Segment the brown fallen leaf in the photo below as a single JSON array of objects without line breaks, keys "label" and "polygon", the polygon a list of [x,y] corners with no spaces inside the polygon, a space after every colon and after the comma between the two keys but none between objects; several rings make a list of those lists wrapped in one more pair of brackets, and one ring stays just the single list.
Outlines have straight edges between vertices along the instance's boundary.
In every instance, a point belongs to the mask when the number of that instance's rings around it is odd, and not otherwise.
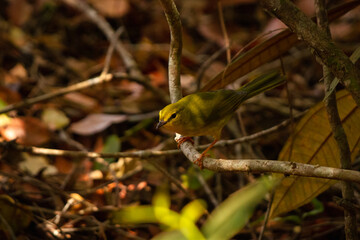
[{"label": "brown fallen leaf", "polygon": [[11,104],[17,102],[18,102],[22,99],[21,98],[20,94],[6,87],[2,86],[0,86],[0,99],[7,103],[7,104]]},{"label": "brown fallen leaf", "polygon": [[[297,125],[292,137],[288,139],[279,156],[279,160],[303,163],[315,165],[340,168],[340,161],[338,148],[330,127],[324,103],[320,103],[309,110]],[[275,191],[274,198],[271,210],[271,216],[274,217],[281,214],[295,209],[309,202],[318,195],[338,181],[326,179],[291,176],[283,179]],[[360,146],[360,109],[356,104],[348,91],[343,90],[337,93],[337,101],[340,118],[348,139],[352,160],[356,157],[359,152]],[[283,174],[274,174],[275,177],[282,179]]]},{"label": "brown fallen leaf", "polygon": [[81,135],[91,135],[100,132],[104,130],[111,125],[115,123],[120,123],[128,119],[126,115],[101,114],[99,113],[97,114],[91,114],[79,121],[72,124],[71,123],[70,130],[71,132]]},{"label": "brown fallen leaf", "polygon": [[9,1],[9,4],[6,10],[6,12],[11,22],[15,25],[20,26],[27,22],[31,16],[31,15],[33,11],[33,5],[29,4],[27,0],[12,0],[14,1]]},{"label": "brown fallen leaf", "polygon": [[0,128],[0,133],[6,141],[16,140],[17,143],[30,146],[39,146],[49,141],[50,139],[50,132],[46,125],[38,119],[33,117],[19,117],[11,119],[10,123]]},{"label": "brown fallen leaf", "polygon": [[101,13],[105,16],[110,17],[118,18],[123,16],[129,11],[130,7],[128,0],[104,0],[100,1],[96,0],[89,0],[94,7]]}]

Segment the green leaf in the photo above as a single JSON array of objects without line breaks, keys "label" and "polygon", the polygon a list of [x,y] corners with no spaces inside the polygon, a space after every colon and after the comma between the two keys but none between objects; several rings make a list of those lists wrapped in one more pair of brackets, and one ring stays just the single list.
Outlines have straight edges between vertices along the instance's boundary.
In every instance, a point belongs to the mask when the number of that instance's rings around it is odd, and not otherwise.
[{"label": "green leaf", "polygon": [[111,223],[116,224],[130,224],[151,223],[157,223],[158,221],[159,220],[155,217],[154,208],[151,206],[130,206],[132,207],[127,207],[120,210],[114,211],[113,211],[109,219],[110,219]]},{"label": "green leaf", "polygon": [[204,225],[202,229],[206,239],[214,240],[223,239],[229,239],[233,236],[244,226],[251,216],[255,208],[260,202],[267,192],[275,185],[276,181],[269,179],[271,178],[263,177],[255,183],[248,186],[234,193],[215,209],[208,220]]},{"label": "green leaf", "polygon": [[[112,153],[119,152],[121,149],[121,141],[119,137],[115,134],[111,134],[113,135],[109,135],[106,139],[102,150],[102,153]],[[102,170],[105,168],[104,164],[98,162],[94,162],[93,169],[98,170]],[[111,163],[115,162],[116,159],[114,158],[104,158],[105,161],[109,163]]]},{"label": "green leaf", "polygon": [[48,125],[50,129],[54,130],[58,130],[63,128],[67,126],[68,125],[70,121],[68,117],[65,114],[65,113],[58,109],[54,108],[46,108],[42,113],[41,117],[42,121]]},{"label": "green leaf", "polygon": [[[106,138],[104,146],[102,152],[105,153],[112,153],[119,152],[121,149],[121,141],[119,137],[115,134],[112,134]],[[106,158],[104,159],[108,162],[114,162],[115,159],[113,158]]]},{"label": "green leaf", "polygon": [[323,203],[316,198],[315,198],[311,201],[314,208],[314,209],[308,212],[305,212],[302,216],[303,219],[309,216],[314,216],[324,212],[324,207]]},{"label": "green leaf", "polygon": [[136,223],[136,224],[145,223],[159,223],[163,225],[173,232],[170,234],[162,234],[160,239],[170,239],[169,236],[181,236],[187,239],[195,239],[200,240],[205,239],[204,237],[194,222],[205,210],[204,205],[200,200],[193,201],[184,207],[181,215],[170,209],[170,198],[165,187],[158,189],[153,199],[153,206],[141,206],[129,207],[113,212],[110,219],[113,224]]},{"label": "green leaf", "polygon": [[170,197],[168,193],[168,189],[166,185],[159,187],[156,192],[153,198],[153,205],[156,207],[160,207],[169,209],[170,207],[171,202]]},{"label": "green leaf", "polygon": [[7,104],[4,100],[0,99],[0,109],[5,107],[6,105],[7,107]]},{"label": "green leaf", "polygon": [[206,202],[202,200],[194,200],[185,206],[181,211],[181,216],[193,222],[195,222],[205,213],[206,209]]}]

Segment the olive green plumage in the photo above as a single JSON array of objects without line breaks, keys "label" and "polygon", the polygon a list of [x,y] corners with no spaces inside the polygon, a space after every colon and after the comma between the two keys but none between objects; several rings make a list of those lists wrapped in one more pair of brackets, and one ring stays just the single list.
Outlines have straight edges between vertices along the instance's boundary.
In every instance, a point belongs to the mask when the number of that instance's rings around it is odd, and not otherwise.
[{"label": "olive green plumage", "polygon": [[222,129],[231,118],[233,114],[244,101],[260,93],[271,89],[284,83],[286,81],[277,71],[262,75],[246,84],[237,90],[224,90],[226,89],[208,92],[200,92],[189,95],[181,99],[177,103],[170,104],[160,111],[159,116],[159,122],[158,127],[162,126],[167,129],[188,137],[195,136],[208,135],[212,136],[216,139],[220,138]]}]

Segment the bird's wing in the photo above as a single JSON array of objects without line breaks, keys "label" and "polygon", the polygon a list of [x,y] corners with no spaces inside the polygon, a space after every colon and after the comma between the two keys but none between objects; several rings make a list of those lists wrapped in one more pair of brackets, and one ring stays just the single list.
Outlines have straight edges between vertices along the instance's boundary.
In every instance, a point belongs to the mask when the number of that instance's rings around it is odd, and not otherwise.
[{"label": "bird's wing", "polygon": [[215,92],[217,93],[215,97],[216,99],[217,97],[216,102],[218,104],[214,104],[214,105],[209,116],[209,118],[213,120],[216,119],[221,119],[228,116],[231,117],[234,112],[239,108],[240,104],[244,101],[246,96],[246,92],[227,90],[220,90]]}]

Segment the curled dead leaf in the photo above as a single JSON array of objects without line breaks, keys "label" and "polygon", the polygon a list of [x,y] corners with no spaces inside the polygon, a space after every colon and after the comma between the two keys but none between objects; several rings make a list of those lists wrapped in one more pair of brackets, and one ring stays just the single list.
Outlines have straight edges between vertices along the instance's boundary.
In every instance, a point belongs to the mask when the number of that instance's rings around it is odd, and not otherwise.
[{"label": "curled dead leaf", "polygon": [[100,114],[91,114],[81,120],[70,125],[70,131],[73,131],[71,132],[81,135],[91,135],[100,132],[104,130],[111,125],[115,123],[120,123],[128,119],[126,115],[122,115]]}]

